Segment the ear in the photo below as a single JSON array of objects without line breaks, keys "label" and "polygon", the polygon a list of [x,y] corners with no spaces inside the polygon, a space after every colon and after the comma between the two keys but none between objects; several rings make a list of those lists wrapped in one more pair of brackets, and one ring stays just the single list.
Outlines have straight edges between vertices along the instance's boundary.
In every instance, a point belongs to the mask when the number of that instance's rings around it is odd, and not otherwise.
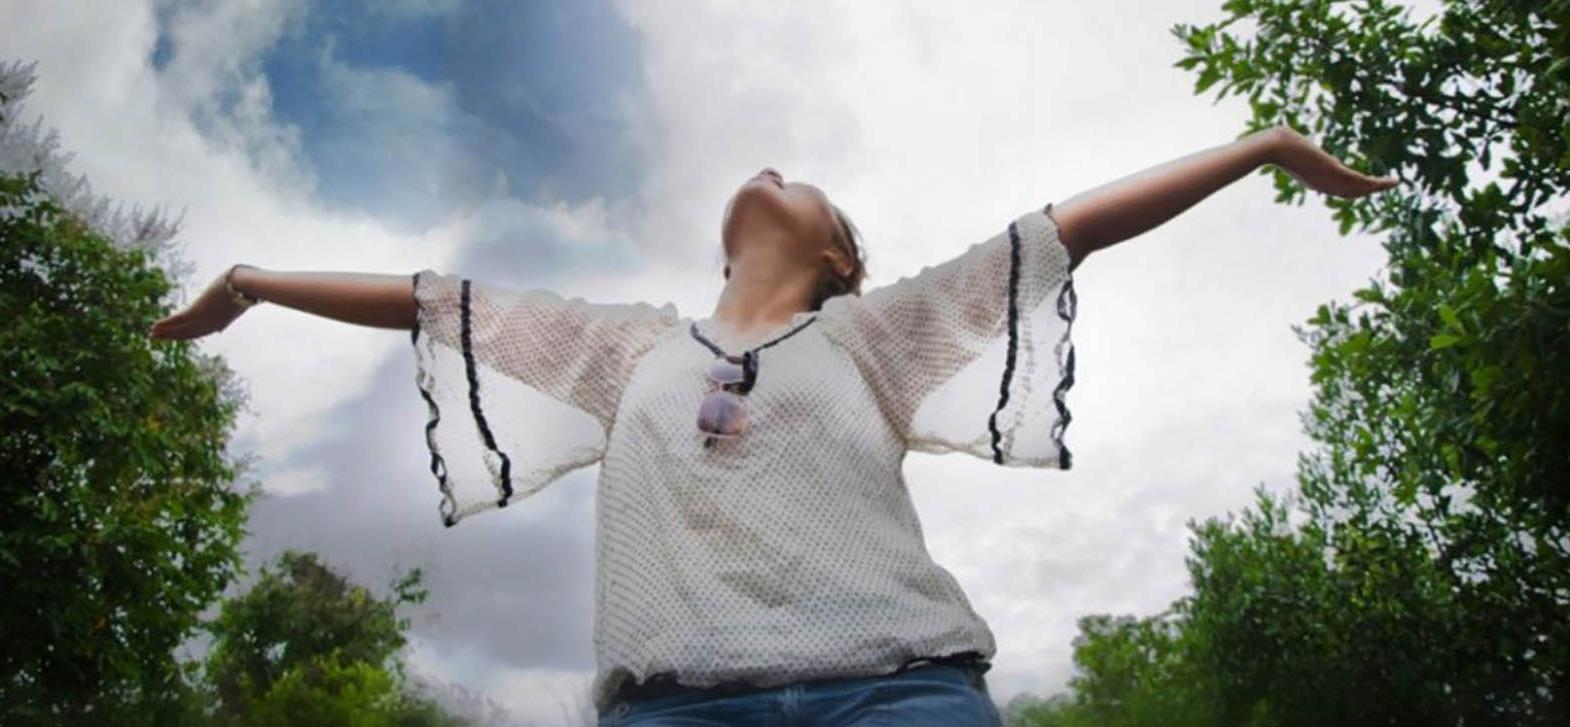
[{"label": "ear", "polygon": [[821,254],[821,261],[835,270],[838,275],[842,276],[846,276],[850,275],[854,268],[853,264],[842,250],[830,247],[823,250]]}]

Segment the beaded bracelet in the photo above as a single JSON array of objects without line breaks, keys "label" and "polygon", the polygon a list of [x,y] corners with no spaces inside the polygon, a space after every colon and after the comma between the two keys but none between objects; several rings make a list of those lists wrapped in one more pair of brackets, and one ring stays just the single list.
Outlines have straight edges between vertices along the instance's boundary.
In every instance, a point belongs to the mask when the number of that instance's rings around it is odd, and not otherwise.
[{"label": "beaded bracelet", "polygon": [[263,301],[258,297],[247,294],[235,288],[232,282],[232,277],[234,270],[242,266],[253,268],[256,266],[242,264],[233,265],[225,276],[225,285],[234,302],[243,310]]}]

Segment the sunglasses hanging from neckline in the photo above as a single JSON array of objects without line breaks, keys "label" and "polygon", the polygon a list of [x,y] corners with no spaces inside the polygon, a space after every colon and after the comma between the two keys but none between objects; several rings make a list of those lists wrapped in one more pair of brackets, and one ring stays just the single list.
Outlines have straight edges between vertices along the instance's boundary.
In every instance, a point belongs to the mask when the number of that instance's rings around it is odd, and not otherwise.
[{"label": "sunglasses hanging from neckline", "polygon": [[756,383],[759,369],[759,352],[790,337],[815,321],[818,317],[814,316],[775,339],[747,350],[738,356],[729,354],[700,333],[696,320],[692,324],[690,329],[693,337],[712,351],[718,357],[710,366],[708,374],[711,381],[720,385],[719,390],[706,393],[700,405],[697,421],[699,431],[705,435],[704,448],[712,447],[716,439],[733,439],[743,435],[749,424],[744,396],[751,391]]}]

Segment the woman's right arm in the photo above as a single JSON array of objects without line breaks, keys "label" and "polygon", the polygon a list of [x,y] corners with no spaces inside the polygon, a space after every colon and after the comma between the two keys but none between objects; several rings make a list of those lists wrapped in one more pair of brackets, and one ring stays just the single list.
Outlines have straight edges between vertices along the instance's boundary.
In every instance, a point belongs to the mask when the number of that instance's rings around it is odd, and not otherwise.
[{"label": "woman's right arm", "polygon": [[[417,312],[411,276],[367,273],[274,271],[244,265],[234,268],[230,280],[236,290],[260,300],[345,322],[376,327],[406,330],[413,329]],[[191,339],[224,330],[246,310],[232,298],[225,284],[225,275],[219,275],[198,298],[183,310],[154,323],[148,333],[153,339]]]}]

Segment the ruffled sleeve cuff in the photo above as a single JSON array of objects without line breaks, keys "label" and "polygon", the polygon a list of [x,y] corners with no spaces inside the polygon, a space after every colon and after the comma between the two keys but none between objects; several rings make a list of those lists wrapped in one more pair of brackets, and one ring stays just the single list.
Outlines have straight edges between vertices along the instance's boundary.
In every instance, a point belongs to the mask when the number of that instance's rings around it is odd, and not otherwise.
[{"label": "ruffled sleeve cuff", "polygon": [[1066,399],[1075,377],[1075,352],[1071,333],[1077,305],[1069,254],[1061,242],[1050,204],[1017,217],[1005,230],[975,251],[980,259],[1001,261],[987,264],[989,272],[1006,275],[1006,285],[976,293],[995,296],[987,301],[960,301],[980,311],[991,305],[1002,317],[981,336],[957,336],[975,358],[924,398],[909,424],[907,440],[912,450],[932,453],[963,452],[1006,466],[1071,469],[1073,455],[1063,439],[1072,416]]}]

